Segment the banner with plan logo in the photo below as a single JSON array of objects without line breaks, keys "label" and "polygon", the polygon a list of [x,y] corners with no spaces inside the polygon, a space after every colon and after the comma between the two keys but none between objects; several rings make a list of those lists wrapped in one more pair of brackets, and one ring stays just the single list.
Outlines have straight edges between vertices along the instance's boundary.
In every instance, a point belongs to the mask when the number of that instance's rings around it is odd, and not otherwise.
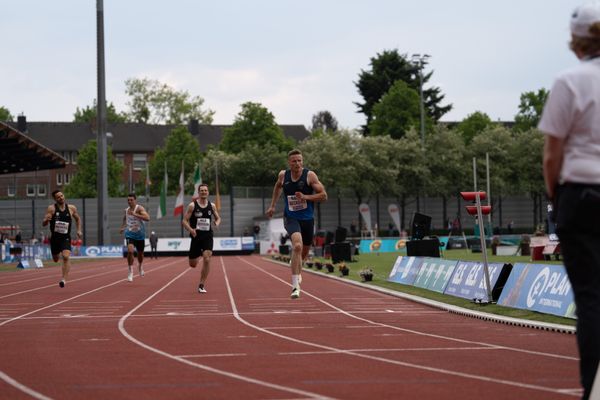
[{"label": "banner with plan logo", "polygon": [[571,285],[563,265],[530,264],[519,263],[514,265],[506,284],[498,301],[499,305],[524,309],[557,315],[570,318],[576,318],[574,300]]}]

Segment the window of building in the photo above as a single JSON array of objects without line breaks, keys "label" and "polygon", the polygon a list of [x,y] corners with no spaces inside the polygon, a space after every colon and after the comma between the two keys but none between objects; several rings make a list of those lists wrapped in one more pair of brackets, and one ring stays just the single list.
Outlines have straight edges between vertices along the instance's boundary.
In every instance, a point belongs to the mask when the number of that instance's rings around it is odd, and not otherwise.
[{"label": "window of building", "polygon": [[68,151],[62,151],[61,154],[61,156],[65,159],[66,163],[66,164],[70,164],[71,160],[71,156],[70,158],[71,153]]},{"label": "window of building", "polygon": [[46,185],[44,184],[38,184],[37,187],[37,194],[39,197],[43,197],[47,196]]},{"label": "window of building", "polygon": [[123,164],[125,163],[125,155],[122,153],[116,153],[115,155],[115,159]]},{"label": "window of building", "polygon": [[65,185],[69,185],[70,183],[71,174],[66,173],[65,175],[64,173],[64,178],[63,180]]},{"label": "window of building", "polygon": [[27,197],[35,197],[36,193],[36,185],[34,184],[27,184],[26,187],[26,193]]},{"label": "window of building", "polygon": [[140,171],[146,168],[147,156],[146,154],[133,154],[133,169],[137,171]]},{"label": "window of building", "polygon": [[16,189],[13,183],[9,183],[7,187],[7,193],[8,197],[15,197],[16,193]]},{"label": "window of building", "polygon": [[62,186],[63,184],[63,178],[62,174],[58,173],[56,175],[56,183],[58,186]]},{"label": "window of building", "polygon": [[71,163],[73,164],[77,164],[78,154],[78,152],[77,151],[73,151],[72,153],[71,151]]}]

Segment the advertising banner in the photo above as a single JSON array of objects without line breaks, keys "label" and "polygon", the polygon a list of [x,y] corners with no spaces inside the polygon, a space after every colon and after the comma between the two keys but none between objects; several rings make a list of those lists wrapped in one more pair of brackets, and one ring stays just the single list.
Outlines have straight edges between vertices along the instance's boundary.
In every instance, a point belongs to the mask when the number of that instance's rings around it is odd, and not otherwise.
[{"label": "advertising banner", "polygon": [[406,253],[406,241],[403,239],[395,240],[397,239],[364,239],[360,241],[359,248],[359,252],[362,254],[377,252],[395,252]]},{"label": "advertising banner", "polygon": [[366,230],[370,231],[372,230],[371,219],[371,214],[370,210],[369,205],[365,203],[361,203],[359,206],[359,211],[365,223],[366,229]]},{"label": "advertising banner", "polygon": [[431,258],[428,257],[424,258],[420,269],[413,285],[419,287],[442,293],[443,293],[453,273],[457,263],[455,260],[445,260],[437,258]]},{"label": "advertising banner", "polygon": [[[484,264],[481,262],[458,261],[457,265],[444,293],[447,294],[472,300],[475,299],[488,299],[487,290],[485,281]],[[503,267],[504,263],[489,263],[488,266],[490,277],[491,291],[495,287]]]},{"label": "advertising banner", "polygon": [[401,232],[400,219],[400,215],[398,206],[395,204],[389,204],[388,207],[388,214],[389,212],[391,218],[395,225],[398,232]]},{"label": "advertising banner", "polygon": [[88,258],[105,257],[123,257],[123,251],[124,247],[120,245],[116,246],[78,246],[76,253],[72,247],[72,257],[84,257]]},{"label": "advertising banner", "polygon": [[498,301],[499,305],[541,312],[571,318],[576,318],[574,300],[570,282],[565,269],[563,265],[529,264],[518,263],[514,265]]},{"label": "advertising banner", "polygon": [[409,285],[413,284],[418,274],[420,268],[424,258],[418,257],[413,257],[399,256],[396,261],[393,267],[387,280],[391,282],[395,282]]}]

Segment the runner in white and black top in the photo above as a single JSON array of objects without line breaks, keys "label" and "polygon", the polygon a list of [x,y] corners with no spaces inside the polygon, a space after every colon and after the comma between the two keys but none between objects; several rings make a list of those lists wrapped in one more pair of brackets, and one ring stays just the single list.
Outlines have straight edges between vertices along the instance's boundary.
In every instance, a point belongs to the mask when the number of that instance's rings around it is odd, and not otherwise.
[{"label": "runner in white and black top", "polygon": [[215,205],[208,200],[209,191],[207,184],[201,184],[198,188],[198,194],[199,198],[188,205],[187,209],[182,222],[183,227],[190,233],[191,241],[189,253],[189,263],[190,267],[195,268],[198,264],[201,255],[203,259],[203,263],[198,291],[201,293],[206,293],[205,285],[210,269],[210,260],[212,255],[213,245],[213,226],[218,227],[222,221]]},{"label": "runner in white and black top", "polygon": [[52,205],[48,206],[42,225],[46,226],[50,223],[50,240],[51,252],[54,262],[57,262],[62,254],[62,278],[59,284],[61,288],[65,286],[70,268],[71,242],[71,229],[72,221],[75,220],[77,227],[77,234],[78,238],[82,238],[81,223],[79,215],[75,206],[66,203],[63,193],[58,190],[54,190],[52,195],[56,203]]}]

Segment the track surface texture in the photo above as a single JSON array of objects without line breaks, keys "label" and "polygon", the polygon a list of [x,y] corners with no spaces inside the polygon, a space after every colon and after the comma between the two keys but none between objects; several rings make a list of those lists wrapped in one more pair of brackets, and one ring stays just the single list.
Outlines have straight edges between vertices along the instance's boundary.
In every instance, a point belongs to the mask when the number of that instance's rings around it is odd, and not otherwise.
[{"label": "track surface texture", "polygon": [[303,274],[302,293],[298,300],[290,300],[290,269],[257,256],[213,257],[205,295],[197,292],[200,270],[188,268],[186,258],[164,258],[145,261],[145,277],[136,276],[128,283],[125,259],[112,259],[74,264],[65,289],[58,286],[60,271],[57,267],[0,274],[0,399],[23,399],[315,399],[567,399],[580,397],[577,348],[574,335],[501,324],[458,315],[361,287],[309,273]]}]

